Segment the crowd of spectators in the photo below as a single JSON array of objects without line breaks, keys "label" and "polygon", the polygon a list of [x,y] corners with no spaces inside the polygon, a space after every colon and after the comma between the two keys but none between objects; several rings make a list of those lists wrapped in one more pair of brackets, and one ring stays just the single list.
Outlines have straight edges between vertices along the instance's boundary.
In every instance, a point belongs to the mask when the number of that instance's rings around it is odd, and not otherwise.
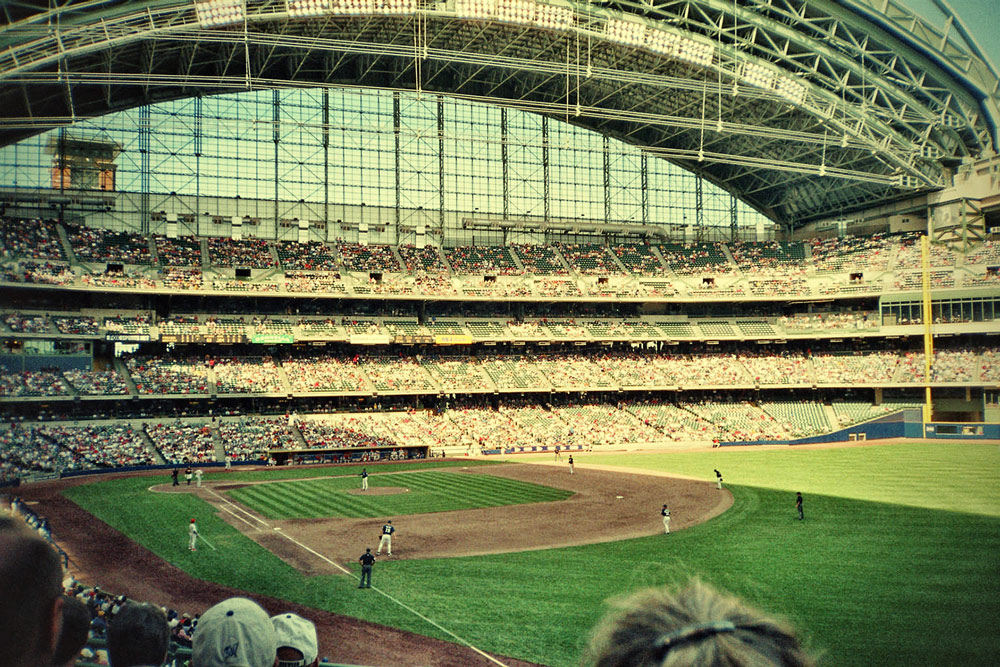
[{"label": "crowd of spectators", "polygon": [[98,322],[94,317],[88,316],[76,316],[54,315],[50,318],[55,325],[59,333],[67,335],[86,336],[95,336],[99,335],[99,326]]},{"label": "crowd of spectators", "polygon": [[677,274],[685,275],[702,274],[717,274],[728,273],[734,270],[720,243],[705,243],[693,242],[691,243],[676,243],[660,244],[658,248],[668,267]]},{"label": "crowd of spectators", "polygon": [[35,262],[23,262],[18,265],[19,270],[14,273],[14,281],[22,281],[26,283],[50,285],[67,285],[73,283],[76,277],[71,267],[65,264],[55,264],[48,262],[41,263]]},{"label": "crowd of spectators", "polygon": [[44,221],[37,218],[27,219],[5,216],[0,216],[0,246],[2,250],[4,259],[13,257],[20,258],[29,258],[41,260],[64,260],[65,257],[55,222],[48,220]]},{"label": "crowd of spectators", "polygon": [[234,461],[258,461],[267,459],[269,450],[292,448],[297,442],[287,419],[277,418],[252,418],[242,417],[238,419],[220,421],[218,431],[227,455]]},{"label": "crowd of spectators", "polygon": [[140,394],[208,394],[208,368],[204,362],[196,359],[178,360],[149,356],[139,356],[126,358],[128,371]]},{"label": "crowd of spectators", "polygon": [[154,280],[142,274],[130,274],[123,271],[107,271],[100,273],[86,273],[81,276],[81,283],[85,286],[90,287],[124,289],[153,289],[157,286]]},{"label": "crowd of spectators", "polygon": [[164,267],[202,267],[201,245],[200,239],[193,237],[180,237],[171,239],[161,235],[154,235],[154,239],[158,262]]},{"label": "crowd of spectators", "polygon": [[41,434],[72,452],[75,459],[85,462],[81,467],[108,468],[148,465],[156,463],[156,458],[149,449],[141,431],[134,429],[131,424],[117,423],[111,424],[80,426],[46,426],[38,428]]},{"label": "crowd of spectators", "polygon": [[375,273],[394,273],[400,271],[400,267],[391,246],[382,245],[341,244],[339,248],[343,261],[345,269],[352,272]]},{"label": "crowd of spectators", "polygon": [[811,258],[816,271],[820,273],[861,271],[880,272],[887,270],[894,246],[893,242],[894,236],[881,233],[877,233],[870,236],[857,236],[849,235],[824,239],[815,239],[811,241]]},{"label": "crowd of spectators", "polygon": [[420,248],[410,245],[400,245],[397,249],[402,258],[407,272],[413,274],[423,273],[434,274],[447,273],[448,269],[443,260],[437,247],[430,245]]},{"label": "crowd of spectators", "polygon": [[647,276],[658,276],[665,273],[664,268],[648,244],[618,244],[610,247],[624,266],[633,274]]},{"label": "crowd of spectators", "polygon": [[69,390],[58,372],[50,371],[24,371],[18,373],[0,369],[0,397],[24,397],[65,396],[70,394]]},{"label": "crowd of spectators", "polygon": [[197,290],[203,288],[203,275],[201,269],[191,268],[164,267],[160,273],[160,277],[165,288],[180,290]]},{"label": "crowd of spectators", "polygon": [[358,366],[359,358],[345,359],[335,355],[320,355],[312,357],[290,358],[281,362],[293,392],[359,392],[367,390],[369,386],[364,373]]},{"label": "crowd of spectators", "polygon": [[340,274],[327,272],[321,273],[306,271],[286,271],[284,275],[284,289],[288,292],[323,293],[346,294],[347,288]]},{"label": "crowd of spectators", "polygon": [[213,237],[208,239],[208,247],[212,265],[222,267],[234,267],[256,269],[264,269],[273,267],[276,263],[270,252],[270,247],[267,241],[253,238],[239,240]]},{"label": "crowd of spectators", "polygon": [[50,329],[47,317],[42,314],[27,314],[16,312],[10,312],[3,315],[2,319],[4,324],[14,333],[36,334],[42,334],[49,333]]},{"label": "crowd of spectators", "polygon": [[516,275],[522,272],[511,255],[509,248],[502,246],[461,246],[445,250],[445,256],[454,273],[465,275],[473,274],[494,276],[501,275]]},{"label": "crowd of spectators", "polygon": [[224,394],[233,393],[285,393],[285,389],[281,381],[276,363],[269,357],[258,358],[254,357],[240,357],[236,358],[214,360],[215,381],[218,393]]},{"label": "crowd of spectators", "polygon": [[298,427],[304,440],[309,448],[320,449],[331,448],[364,448],[397,447],[398,443],[390,436],[359,430],[348,424],[342,424],[340,420],[332,421],[322,418],[304,419],[298,423]]},{"label": "crowd of spectators", "polygon": [[282,241],[275,244],[281,265],[285,270],[313,272],[335,272],[340,270],[340,266],[332,247],[324,243],[316,241],[310,241],[304,244],[291,241]]},{"label": "crowd of spectators", "polygon": [[126,395],[129,391],[127,382],[114,370],[100,371],[87,371],[76,369],[63,370],[63,376],[80,395]]},{"label": "crowd of spectators", "polygon": [[526,273],[534,275],[567,275],[568,271],[561,261],[553,246],[530,244],[510,244],[509,249],[520,261]]},{"label": "crowd of spectators", "polygon": [[71,225],[65,225],[67,235],[76,258],[83,262],[103,263],[114,262],[133,265],[151,265],[151,258],[148,237],[137,233]]},{"label": "crowd of spectators", "polygon": [[419,358],[375,356],[366,358],[363,368],[376,391],[383,392],[398,392],[402,391],[423,392],[432,391],[436,389],[426,370],[421,366]]},{"label": "crowd of spectators", "polygon": [[192,464],[216,461],[215,447],[210,426],[203,423],[186,423],[179,420],[174,422],[150,424],[145,425],[145,431],[167,464],[188,463]]},{"label": "crowd of spectators", "polygon": [[[899,245],[894,266],[896,270],[920,268],[922,264],[920,238],[923,235],[910,233],[899,237]],[[928,250],[928,259],[931,267],[953,267],[956,263],[956,258],[954,253],[948,246],[937,243],[930,243]]]},{"label": "crowd of spectators", "polygon": [[847,312],[836,312],[805,314],[790,317],[782,316],[777,319],[777,324],[788,333],[809,333],[836,330],[865,330],[876,329],[880,326],[877,313],[868,311],[849,311]]},{"label": "crowd of spectators", "polygon": [[83,469],[84,463],[68,449],[42,432],[41,428],[12,425],[7,428],[0,428],[0,481],[13,480],[32,473],[54,473]]},{"label": "crowd of spectators", "polygon": [[560,243],[557,247],[570,266],[581,275],[598,275],[621,274],[622,272],[614,257],[606,246],[593,244]]}]

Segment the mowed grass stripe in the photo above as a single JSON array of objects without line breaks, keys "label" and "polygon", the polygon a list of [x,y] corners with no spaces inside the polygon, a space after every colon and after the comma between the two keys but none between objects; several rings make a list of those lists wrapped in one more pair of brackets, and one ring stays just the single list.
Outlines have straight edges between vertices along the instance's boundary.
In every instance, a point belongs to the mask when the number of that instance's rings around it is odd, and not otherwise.
[{"label": "mowed grass stripe", "polygon": [[400,487],[408,489],[408,493],[381,495],[353,492],[358,484],[356,479],[344,477],[275,482],[238,488],[225,492],[228,496],[269,518],[276,519],[333,517],[360,518],[390,515],[402,515],[563,500],[571,496],[573,492],[487,475],[469,475],[432,471],[374,475],[369,478],[370,489],[381,487]]}]

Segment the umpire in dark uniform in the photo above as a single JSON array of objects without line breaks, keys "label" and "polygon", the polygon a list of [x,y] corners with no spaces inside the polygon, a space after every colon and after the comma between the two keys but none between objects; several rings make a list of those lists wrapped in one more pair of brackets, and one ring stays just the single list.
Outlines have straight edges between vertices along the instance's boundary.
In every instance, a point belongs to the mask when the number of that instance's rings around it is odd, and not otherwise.
[{"label": "umpire in dark uniform", "polygon": [[361,564],[361,580],[358,588],[371,588],[371,577],[373,565],[377,558],[372,554],[370,548],[366,548],[366,552],[358,559]]}]

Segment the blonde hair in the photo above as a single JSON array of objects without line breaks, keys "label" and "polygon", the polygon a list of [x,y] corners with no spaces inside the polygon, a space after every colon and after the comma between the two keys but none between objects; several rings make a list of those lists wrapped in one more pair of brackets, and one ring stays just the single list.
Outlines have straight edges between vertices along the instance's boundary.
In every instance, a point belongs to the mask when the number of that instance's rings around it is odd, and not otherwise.
[{"label": "blonde hair", "polygon": [[675,593],[667,589],[648,589],[612,602],[613,610],[595,628],[582,664],[595,667],[674,667],[685,665],[740,667],[810,666],[815,663],[802,649],[791,627],[784,622],[766,616],[735,597],[722,594],[697,579]]}]

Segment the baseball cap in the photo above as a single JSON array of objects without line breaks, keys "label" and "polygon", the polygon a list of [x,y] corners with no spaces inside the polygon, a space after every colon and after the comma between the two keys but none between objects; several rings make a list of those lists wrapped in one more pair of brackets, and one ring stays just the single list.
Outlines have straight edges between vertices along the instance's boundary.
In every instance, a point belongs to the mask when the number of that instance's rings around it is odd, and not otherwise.
[{"label": "baseball cap", "polygon": [[277,640],[273,625],[266,612],[255,602],[247,598],[235,597],[223,601],[206,610],[201,616],[193,638],[192,665],[196,667],[272,667],[276,657]]},{"label": "baseball cap", "polygon": [[313,663],[318,658],[318,647],[316,630],[314,623],[293,613],[285,613],[271,618],[277,637],[277,648],[287,647],[299,651],[304,657],[300,660],[279,660],[278,667],[304,667]]}]

